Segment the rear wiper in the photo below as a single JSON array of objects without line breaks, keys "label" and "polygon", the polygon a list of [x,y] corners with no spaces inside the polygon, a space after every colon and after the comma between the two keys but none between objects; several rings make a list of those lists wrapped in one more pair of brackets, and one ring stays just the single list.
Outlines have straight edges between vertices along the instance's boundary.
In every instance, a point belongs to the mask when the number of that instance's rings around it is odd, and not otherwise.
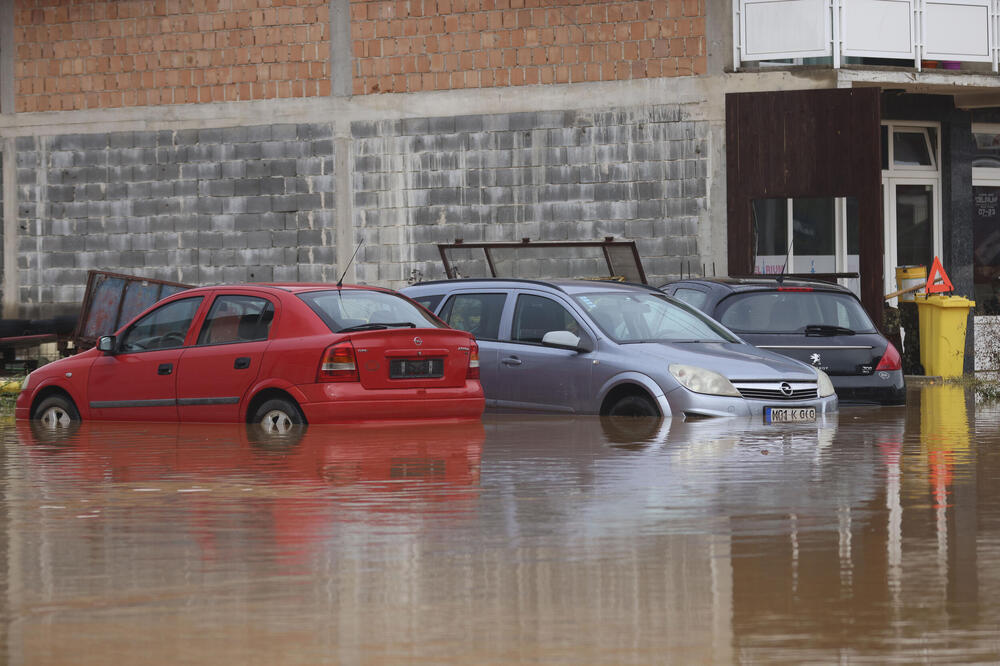
[{"label": "rear wiper", "polygon": [[370,330],[380,330],[395,327],[404,327],[415,328],[416,324],[409,322],[387,322],[383,323],[379,322],[370,322],[372,323],[361,324],[344,328],[337,331],[338,333],[352,332]]},{"label": "rear wiper", "polygon": [[808,335],[826,336],[841,335],[854,335],[855,331],[849,328],[833,325],[807,325],[805,328],[805,334]]}]

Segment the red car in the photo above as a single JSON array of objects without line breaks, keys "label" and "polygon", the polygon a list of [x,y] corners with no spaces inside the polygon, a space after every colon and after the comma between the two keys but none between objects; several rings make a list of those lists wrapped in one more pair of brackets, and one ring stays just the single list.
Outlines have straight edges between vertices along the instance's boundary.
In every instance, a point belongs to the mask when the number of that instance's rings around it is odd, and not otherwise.
[{"label": "red car", "polygon": [[294,425],[389,419],[479,418],[484,408],[477,345],[471,334],[451,328],[410,300],[390,290],[355,286],[285,284],[200,287],[177,293],[157,303],[112,336],[101,337],[95,348],[41,367],[27,376],[16,404],[16,418],[37,420],[56,428],[82,419],[205,422],[254,422],[274,431]]}]

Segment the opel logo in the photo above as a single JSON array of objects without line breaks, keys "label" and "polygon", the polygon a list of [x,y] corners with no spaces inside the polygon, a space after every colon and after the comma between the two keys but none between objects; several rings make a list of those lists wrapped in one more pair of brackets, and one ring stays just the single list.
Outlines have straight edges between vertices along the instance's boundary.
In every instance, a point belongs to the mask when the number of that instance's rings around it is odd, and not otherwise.
[{"label": "opel logo", "polygon": [[419,337],[414,337],[413,339],[413,343],[418,346],[422,345],[423,340]]},{"label": "opel logo", "polygon": [[790,397],[793,393],[792,386],[786,382],[782,382],[779,387],[781,392],[784,396]]}]

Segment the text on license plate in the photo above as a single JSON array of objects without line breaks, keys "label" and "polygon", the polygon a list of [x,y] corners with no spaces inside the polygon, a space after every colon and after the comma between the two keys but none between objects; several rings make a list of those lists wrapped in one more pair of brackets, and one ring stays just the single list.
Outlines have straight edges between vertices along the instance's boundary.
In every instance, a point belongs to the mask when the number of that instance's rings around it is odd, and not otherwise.
[{"label": "text on license plate", "polygon": [[443,376],[443,371],[444,359],[440,358],[429,358],[427,359],[395,359],[390,361],[390,378],[394,379],[407,378],[438,378]]},{"label": "text on license plate", "polygon": [[764,412],[764,423],[794,422],[804,422],[815,421],[816,417],[816,409],[812,407],[765,407]]}]

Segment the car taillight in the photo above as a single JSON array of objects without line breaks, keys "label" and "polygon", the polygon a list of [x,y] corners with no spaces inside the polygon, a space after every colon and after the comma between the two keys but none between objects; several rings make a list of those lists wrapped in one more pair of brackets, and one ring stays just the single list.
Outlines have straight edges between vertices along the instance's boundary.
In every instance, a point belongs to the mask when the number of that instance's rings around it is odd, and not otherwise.
[{"label": "car taillight", "polygon": [[317,376],[317,382],[350,382],[359,380],[354,348],[350,340],[329,346],[324,352]]},{"label": "car taillight", "polygon": [[813,291],[813,288],[809,287],[778,287],[776,291],[783,292],[809,292]]},{"label": "car taillight", "polygon": [[466,379],[480,379],[480,374],[479,359],[478,346],[473,341],[470,346],[469,358],[469,362]]},{"label": "car taillight", "polygon": [[886,350],[881,359],[875,371],[892,371],[901,369],[901,358],[895,346],[888,342]]}]

